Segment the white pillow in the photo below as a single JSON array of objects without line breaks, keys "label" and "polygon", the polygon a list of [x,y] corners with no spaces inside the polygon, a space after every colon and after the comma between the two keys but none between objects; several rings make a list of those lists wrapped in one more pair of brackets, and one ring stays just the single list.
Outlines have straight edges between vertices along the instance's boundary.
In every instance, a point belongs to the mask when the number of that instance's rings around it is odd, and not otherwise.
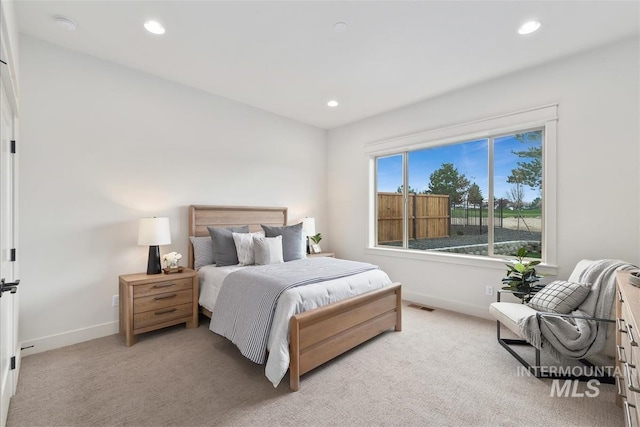
[{"label": "white pillow", "polygon": [[270,238],[259,236],[261,237],[253,237],[253,241],[255,262],[256,265],[265,265],[284,262],[283,257],[282,235]]},{"label": "white pillow", "polygon": [[238,260],[240,265],[252,265],[255,263],[254,258],[254,250],[253,237],[264,237],[264,232],[250,233],[237,233],[233,232],[232,235],[235,244]]}]

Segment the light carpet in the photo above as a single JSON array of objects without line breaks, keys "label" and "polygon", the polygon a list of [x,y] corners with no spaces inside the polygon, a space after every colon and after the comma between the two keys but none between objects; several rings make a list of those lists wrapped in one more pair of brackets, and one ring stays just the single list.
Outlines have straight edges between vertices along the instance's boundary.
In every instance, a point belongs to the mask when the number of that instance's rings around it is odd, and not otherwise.
[{"label": "light carpet", "polygon": [[[442,310],[429,312],[404,305],[402,333],[390,331],[302,377],[300,392],[289,392],[288,377],[275,389],[263,375],[264,368],[245,359],[231,343],[209,331],[205,320],[196,330],[179,326],[143,335],[134,346],[126,348],[120,336],[115,335],[23,358],[17,394],[12,398],[7,426],[215,426],[219,425],[368,426],[374,425],[415,426],[612,426],[624,424],[623,411],[614,404],[614,385],[599,385],[597,397],[550,397],[552,381],[523,376],[518,369],[521,365],[496,343],[494,322]],[[588,391],[585,383],[580,383],[578,391]]]}]

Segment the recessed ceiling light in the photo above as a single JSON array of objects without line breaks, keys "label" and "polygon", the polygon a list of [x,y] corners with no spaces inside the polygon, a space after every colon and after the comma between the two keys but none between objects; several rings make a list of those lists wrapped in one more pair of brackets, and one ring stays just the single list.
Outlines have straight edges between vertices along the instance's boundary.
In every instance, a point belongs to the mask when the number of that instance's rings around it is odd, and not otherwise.
[{"label": "recessed ceiling light", "polygon": [[338,101],[334,100],[331,100],[327,102],[327,106],[332,107],[337,107],[339,105]]},{"label": "recessed ceiling light", "polygon": [[334,32],[339,33],[347,31],[348,27],[349,26],[345,23],[343,22],[339,22],[335,24],[334,24],[333,28]]},{"label": "recessed ceiling light", "polygon": [[533,20],[525,23],[518,29],[518,33],[522,35],[524,35],[529,34],[534,32],[540,28],[541,24],[539,21],[533,21]]},{"label": "recessed ceiling light", "polygon": [[150,20],[144,23],[144,25],[145,29],[150,32],[154,34],[160,35],[165,33],[165,29],[163,25],[158,22],[153,20]]},{"label": "recessed ceiling light", "polygon": [[69,18],[62,16],[56,16],[55,19],[56,24],[62,28],[69,31],[75,31],[77,27],[77,26],[76,22]]}]

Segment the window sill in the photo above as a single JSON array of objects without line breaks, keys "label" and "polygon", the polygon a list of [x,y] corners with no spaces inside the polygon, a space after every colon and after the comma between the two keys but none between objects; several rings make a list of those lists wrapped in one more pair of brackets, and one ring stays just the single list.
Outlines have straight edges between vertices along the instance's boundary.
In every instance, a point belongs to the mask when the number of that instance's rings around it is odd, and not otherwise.
[{"label": "window sill", "polygon": [[[461,265],[501,270],[505,270],[505,263],[515,258],[504,258],[498,257],[492,258],[484,256],[480,256],[434,252],[418,250],[375,247],[369,247],[364,249],[365,254],[383,256],[406,259],[412,259],[437,263]],[[537,271],[546,276],[553,276],[557,275],[558,266],[543,263],[535,267]]]}]

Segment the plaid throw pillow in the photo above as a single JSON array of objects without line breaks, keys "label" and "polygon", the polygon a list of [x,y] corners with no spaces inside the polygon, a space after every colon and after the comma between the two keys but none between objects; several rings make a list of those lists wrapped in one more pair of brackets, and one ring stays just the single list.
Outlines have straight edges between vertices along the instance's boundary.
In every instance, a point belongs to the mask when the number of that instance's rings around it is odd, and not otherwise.
[{"label": "plaid throw pillow", "polygon": [[590,291],[591,286],[588,284],[582,284],[565,281],[554,281],[547,285],[540,291],[534,295],[527,305],[538,311],[549,312],[564,314],[568,314],[577,308],[586,298]]}]

